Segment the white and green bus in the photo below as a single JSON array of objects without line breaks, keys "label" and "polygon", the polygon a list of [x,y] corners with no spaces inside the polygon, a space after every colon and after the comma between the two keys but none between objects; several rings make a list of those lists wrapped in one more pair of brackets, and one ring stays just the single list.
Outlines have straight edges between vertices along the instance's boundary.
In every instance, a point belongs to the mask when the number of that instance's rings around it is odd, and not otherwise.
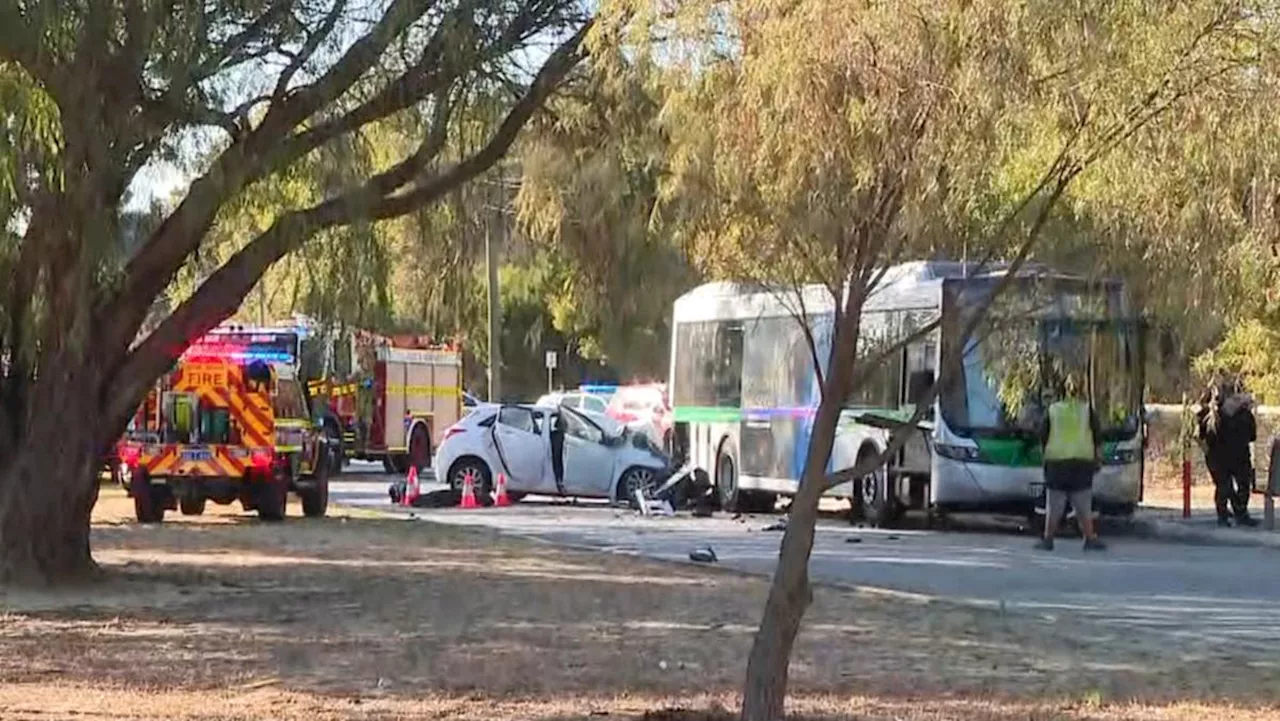
[{"label": "white and green bus", "polygon": [[[912,338],[861,381],[846,402],[829,469],[844,469],[886,447],[892,421],[911,417],[917,400],[931,397],[936,378],[950,379],[926,411],[918,430],[887,465],[864,479],[832,489],[828,494],[851,499],[854,517],[885,525],[911,508],[943,513],[973,511],[1033,515],[1044,493],[1038,432],[1047,380],[1067,366],[1084,374],[1102,426],[1104,464],[1095,481],[1095,513],[1131,514],[1142,497],[1142,333],[1119,281],[1088,279],[1034,266],[1021,269],[976,331],[966,338],[963,330],[1006,273],[955,262],[921,261],[890,267],[863,306],[859,356],[877,356],[894,343]],[[710,476],[725,508],[762,511],[797,489],[819,400],[818,376],[800,317],[804,317],[824,369],[832,336],[833,298],[822,285],[784,293],[712,282],[689,291],[674,302],[669,388],[678,447],[685,462]]]}]

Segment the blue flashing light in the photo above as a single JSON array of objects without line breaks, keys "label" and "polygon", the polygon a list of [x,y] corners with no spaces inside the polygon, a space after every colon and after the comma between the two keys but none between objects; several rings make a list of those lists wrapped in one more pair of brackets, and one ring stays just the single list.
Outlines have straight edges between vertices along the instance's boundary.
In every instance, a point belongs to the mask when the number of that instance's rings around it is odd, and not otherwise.
[{"label": "blue flashing light", "polygon": [[236,360],[247,361],[257,361],[281,363],[292,363],[294,359],[293,355],[286,352],[278,351],[256,350],[232,353],[231,357]]},{"label": "blue flashing light", "polygon": [[615,393],[618,389],[617,384],[583,384],[578,387],[581,392],[592,394],[610,394]]},{"label": "blue flashing light", "polygon": [[285,350],[268,348],[239,347],[223,344],[194,344],[183,356],[190,359],[207,358],[213,358],[224,359],[242,363],[259,361],[264,362],[290,364],[295,361],[295,355]]}]

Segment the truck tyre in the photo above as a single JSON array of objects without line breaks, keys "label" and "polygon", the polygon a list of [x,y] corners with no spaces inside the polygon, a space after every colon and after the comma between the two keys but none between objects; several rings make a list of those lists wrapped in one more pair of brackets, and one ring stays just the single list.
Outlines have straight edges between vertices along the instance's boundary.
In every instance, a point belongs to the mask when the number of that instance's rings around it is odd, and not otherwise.
[{"label": "truck tyre", "polygon": [[187,496],[179,498],[179,505],[182,515],[189,516],[198,516],[204,513],[206,505],[206,498],[202,496],[195,497]]},{"label": "truck tyre", "polygon": [[257,480],[258,485],[255,490],[256,499],[255,504],[260,519],[264,521],[281,521],[285,519],[288,488],[288,479],[277,476]]},{"label": "truck tyre", "polygon": [[302,508],[304,516],[309,518],[322,517],[326,514],[329,495],[329,476],[331,464],[328,459],[322,457],[319,461],[313,478],[314,486],[299,493]]},{"label": "truck tyre", "polygon": [[345,460],[345,450],[343,446],[343,437],[337,424],[330,418],[325,419],[322,431],[326,442],[328,474],[336,475],[341,474]]},{"label": "truck tyre", "polygon": [[720,506],[724,512],[741,512],[736,456],[733,452],[730,441],[722,443],[716,463],[715,476],[715,485]]},{"label": "truck tyre", "polygon": [[[855,482],[854,486],[865,521],[869,526],[887,528],[899,519],[902,513],[901,503],[890,492],[889,485],[888,470],[884,465]],[[865,451],[859,455],[859,464],[868,456]]]},{"label": "truck tyre", "polygon": [[145,524],[162,523],[166,509],[160,494],[153,492],[149,477],[145,471],[138,469],[133,473],[131,481],[131,494],[134,502],[136,521]]},{"label": "truck tyre", "polygon": [[431,452],[430,439],[425,425],[417,424],[412,430],[409,442],[409,450],[405,468],[406,472],[410,464],[420,472],[427,470],[431,464]]}]

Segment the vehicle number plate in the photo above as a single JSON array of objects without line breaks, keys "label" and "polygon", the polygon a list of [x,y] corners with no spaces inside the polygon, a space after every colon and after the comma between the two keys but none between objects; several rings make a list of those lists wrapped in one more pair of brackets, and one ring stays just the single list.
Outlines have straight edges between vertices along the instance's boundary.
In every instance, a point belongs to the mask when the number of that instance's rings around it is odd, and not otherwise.
[{"label": "vehicle number plate", "polygon": [[187,449],[182,452],[182,461],[193,462],[212,460],[212,453],[207,449]]}]

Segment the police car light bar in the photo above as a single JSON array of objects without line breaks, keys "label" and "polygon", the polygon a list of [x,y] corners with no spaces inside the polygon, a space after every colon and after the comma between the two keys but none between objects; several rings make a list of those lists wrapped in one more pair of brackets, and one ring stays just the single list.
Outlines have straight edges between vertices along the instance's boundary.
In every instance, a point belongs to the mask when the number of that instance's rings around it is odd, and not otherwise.
[{"label": "police car light bar", "polygon": [[579,386],[579,391],[586,393],[597,394],[606,394],[615,393],[618,389],[617,384],[584,384]]}]

